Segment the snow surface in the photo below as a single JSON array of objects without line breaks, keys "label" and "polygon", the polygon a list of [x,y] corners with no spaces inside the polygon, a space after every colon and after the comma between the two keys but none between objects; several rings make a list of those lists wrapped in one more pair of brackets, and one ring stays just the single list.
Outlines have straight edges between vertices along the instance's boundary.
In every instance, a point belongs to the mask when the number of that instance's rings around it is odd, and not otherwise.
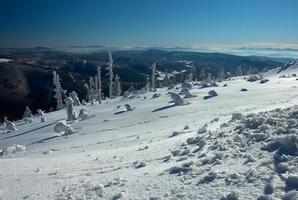
[{"label": "snow surface", "polygon": [[[287,171],[284,175],[276,172],[277,165],[275,151],[266,146],[285,135],[284,128],[287,132],[291,122],[292,134],[296,134],[295,129],[298,116],[294,115],[298,110],[295,106],[298,101],[298,82],[295,77],[279,78],[278,69],[269,72],[264,75],[270,81],[263,84],[246,81],[243,76],[219,83],[219,87],[199,89],[195,84],[190,91],[194,98],[187,98],[188,104],[180,106],[172,106],[170,94],[166,88],[156,90],[161,96],[152,99],[153,93],[142,94],[137,97],[129,99],[120,98],[105,101],[99,105],[75,106],[77,112],[83,108],[89,113],[91,118],[83,121],[77,120],[68,124],[74,129],[74,134],[63,136],[53,131],[55,124],[66,120],[66,111],[62,110],[45,114],[46,122],[41,123],[40,117],[34,117],[33,123],[26,124],[22,121],[14,122],[19,130],[10,132],[0,126],[0,149],[8,149],[16,144],[24,146],[26,150],[14,154],[2,155],[0,162],[0,199],[142,199],[231,199],[233,195],[242,199],[255,199],[264,194],[264,187],[270,180],[274,180],[274,192],[271,197],[279,199],[287,192],[286,186],[295,186],[295,175],[297,176],[297,157],[293,155],[285,155],[289,169],[285,166],[279,166],[281,171]],[[215,90],[219,96],[204,100],[209,90]],[[281,73],[298,73],[297,64]],[[127,112],[125,108],[125,104],[130,104],[135,110]],[[246,88],[248,92],[241,92],[241,88]],[[255,116],[250,113],[260,113]],[[174,89],[170,92],[178,92]]]}]

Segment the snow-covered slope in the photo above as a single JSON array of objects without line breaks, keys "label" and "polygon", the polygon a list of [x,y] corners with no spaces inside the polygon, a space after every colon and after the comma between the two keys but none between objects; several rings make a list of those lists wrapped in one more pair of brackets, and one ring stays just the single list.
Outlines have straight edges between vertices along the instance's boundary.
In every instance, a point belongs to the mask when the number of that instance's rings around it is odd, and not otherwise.
[{"label": "snow-covered slope", "polygon": [[267,77],[271,78],[276,77],[285,76],[293,74],[298,74],[298,62],[295,60],[294,60],[284,65],[269,71],[264,74],[264,77],[267,78]]},{"label": "snow-covered slope", "polygon": [[[296,77],[278,78],[272,70],[264,76],[270,80],[266,83],[252,82],[239,78],[219,83],[219,87],[206,88],[200,89],[195,83],[190,92],[197,97],[184,99],[190,103],[182,106],[172,106],[169,90],[164,88],[157,91],[162,96],[152,99],[153,93],[142,94],[132,99],[117,98],[99,105],[91,105],[76,107],[77,112],[82,107],[93,116],[87,120],[70,122],[75,131],[73,135],[61,136],[52,130],[57,122],[66,120],[65,110],[45,114],[46,123],[40,123],[40,117],[35,117],[33,123],[25,124],[21,121],[16,122],[18,130],[10,133],[0,128],[0,150],[15,144],[26,146],[26,151],[4,154],[0,160],[0,199],[134,199],[232,199],[233,194],[241,199],[255,199],[264,194],[264,185],[274,179],[275,190],[271,197],[280,198],[287,192],[285,185],[289,175],[297,175],[297,158],[291,154],[286,156],[288,168],[285,175],[275,171],[277,160],[273,158],[274,150],[264,148],[278,138],[282,138],[292,128],[292,133],[297,135],[296,129],[298,108],[293,106],[298,103],[297,83]],[[214,89],[218,96],[204,100],[208,92]],[[127,102],[136,109],[129,112],[122,112]],[[270,111],[275,109],[291,107],[291,109]],[[291,68],[296,69],[295,64],[284,71],[284,73]],[[257,115],[246,114],[264,112]],[[296,120],[288,122],[291,117]],[[242,92],[243,87],[249,90]],[[280,126],[285,130],[277,130]],[[294,182],[294,190],[298,181]]]}]

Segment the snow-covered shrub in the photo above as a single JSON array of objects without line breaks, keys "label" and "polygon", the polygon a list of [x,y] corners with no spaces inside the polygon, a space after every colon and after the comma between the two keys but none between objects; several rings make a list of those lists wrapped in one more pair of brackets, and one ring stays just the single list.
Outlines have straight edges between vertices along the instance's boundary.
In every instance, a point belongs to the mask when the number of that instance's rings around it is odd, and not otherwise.
[{"label": "snow-covered shrub", "polygon": [[252,82],[253,82],[257,81],[261,79],[260,76],[256,75],[250,75],[247,79],[247,81]]},{"label": "snow-covered shrub", "polygon": [[187,88],[183,88],[181,91],[181,94],[185,95],[184,96],[184,98],[191,98],[196,96],[194,95],[192,95]]},{"label": "snow-covered shrub", "polygon": [[191,165],[190,167],[174,166],[172,167],[168,170],[169,172],[169,174],[185,174],[191,171],[192,169]]},{"label": "snow-covered shrub", "polygon": [[215,90],[212,90],[208,92],[208,96],[204,96],[203,100],[204,99],[208,99],[213,97],[218,96],[218,95]]},{"label": "snow-covered shrub", "polygon": [[181,84],[181,89],[189,89],[187,90],[192,89],[192,84],[191,83],[187,83],[185,82]]},{"label": "snow-covered shrub", "polygon": [[67,97],[65,100],[66,105],[67,119],[69,121],[75,120],[77,117],[77,113],[75,111],[74,106],[74,102],[72,98],[71,97]]},{"label": "snow-covered shrub", "polygon": [[206,123],[204,126],[198,129],[197,133],[200,134],[207,133],[208,130],[207,129],[208,125]]},{"label": "snow-covered shrub", "polygon": [[70,93],[72,100],[73,98],[74,104],[74,106],[80,106],[81,104],[77,94],[75,91],[73,91]]},{"label": "snow-covered shrub", "polygon": [[236,192],[231,192],[231,193],[221,198],[220,200],[238,200],[239,198],[239,194]]},{"label": "snow-covered shrub", "polygon": [[231,121],[241,120],[243,117],[242,113],[232,113],[232,116]]},{"label": "snow-covered shrub", "polygon": [[181,151],[182,153],[181,149],[173,149],[175,150],[171,150],[171,152],[174,157],[180,155]]},{"label": "snow-covered shrub", "polygon": [[79,112],[78,118],[81,118],[83,120],[89,119],[90,117],[89,113],[84,109],[81,109]]},{"label": "snow-covered shrub", "polygon": [[179,135],[183,133],[184,132],[178,131],[173,131],[170,137],[174,137]]},{"label": "snow-covered shrub", "polygon": [[286,183],[287,190],[298,190],[298,175],[291,175],[287,177],[285,181]]},{"label": "snow-covered shrub", "polygon": [[6,116],[4,119],[5,130],[6,129],[10,131],[14,131],[17,130],[17,129],[14,123],[8,120]]},{"label": "snow-covered shrub", "polygon": [[289,171],[289,167],[287,163],[277,163],[279,164],[275,165],[276,172],[279,173],[287,173],[285,172]]},{"label": "snow-covered shrub", "polygon": [[112,199],[112,200],[116,200],[125,198],[125,196],[126,196],[124,191],[119,192],[121,193],[115,194]]},{"label": "snow-covered shrub", "polygon": [[69,125],[64,122],[61,122],[57,123],[54,127],[54,132],[59,133],[63,132],[63,135],[67,135],[75,133],[74,132],[73,128]]},{"label": "snow-covered shrub", "polygon": [[161,96],[161,94],[160,94],[157,93],[153,94],[152,98],[155,99],[153,98],[157,98]]},{"label": "snow-covered shrub", "polygon": [[210,172],[199,181],[199,184],[203,184],[208,183],[214,181],[217,177],[218,179],[218,174],[215,172],[212,171]]},{"label": "snow-covered shrub", "polygon": [[298,191],[290,191],[288,192],[284,195],[282,196],[282,200],[297,200],[298,198]]},{"label": "snow-covered shrub", "polygon": [[218,87],[218,84],[215,82],[211,82],[209,87]]},{"label": "snow-covered shrub", "polygon": [[265,184],[264,189],[264,194],[273,194],[274,192],[274,187],[272,179],[270,182],[269,180],[269,182]]},{"label": "snow-covered shrub", "polygon": [[171,97],[174,102],[175,105],[178,106],[185,105],[185,101],[181,98],[181,96],[176,93],[171,92]]},{"label": "snow-covered shrub", "polygon": [[265,82],[269,82],[269,80],[267,79],[263,79],[259,82],[262,84],[267,83]]},{"label": "snow-covered shrub", "polygon": [[83,106],[87,105],[87,103],[85,99],[82,100],[82,105],[85,105]]},{"label": "snow-covered shrub", "polygon": [[143,161],[139,161],[141,162],[137,161],[135,164],[135,167],[136,169],[141,168],[146,166],[146,163]]},{"label": "snow-covered shrub", "polygon": [[46,119],[43,115],[41,118],[41,123],[47,122],[46,121]]},{"label": "snow-covered shrub", "polygon": [[44,116],[44,112],[40,109],[37,109],[38,116]]},{"label": "snow-covered shrub", "polygon": [[276,153],[280,155],[284,154],[287,155],[297,155],[298,153],[298,136],[296,135],[291,134],[280,138],[278,138],[274,141],[267,144],[266,146],[262,147],[263,150],[272,151],[278,150]]},{"label": "snow-covered shrub", "polygon": [[134,110],[131,106],[130,104],[125,104],[125,107],[127,111],[133,111]]},{"label": "snow-covered shrub", "polygon": [[265,195],[262,195],[258,197],[257,200],[273,200],[273,198],[269,196]]},{"label": "snow-covered shrub", "polygon": [[2,150],[2,152],[0,152],[0,156],[12,156],[18,153],[24,152],[26,151],[26,147],[22,145],[14,144],[14,145],[7,147]]}]

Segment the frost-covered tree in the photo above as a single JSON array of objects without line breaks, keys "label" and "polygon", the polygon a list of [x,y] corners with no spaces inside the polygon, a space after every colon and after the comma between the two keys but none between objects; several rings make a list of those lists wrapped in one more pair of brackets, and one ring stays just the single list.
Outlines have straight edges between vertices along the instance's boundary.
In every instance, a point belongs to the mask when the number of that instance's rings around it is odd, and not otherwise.
[{"label": "frost-covered tree", "polygon": [[156,67],[156,63],[154,63],[152,64],[152,68],[151,83],[151,90],[154,91],[155,91],[156,87],[155,85],[156,79],[155,81],[156,77],[155,79]]},{"label": "frost-covered tree", "polygon": [[72,100],[73,98],[74,104],[74,106],[80,106],[81,104],[77,94],[75,91],[73,91],[70,93]]},{"label": "frost-covered tree", "polygon": [[24,120],[26,118],[33,118],[33,115],[29,107],[27,106],[26,106],[23,116]]},{"label": "frost-covered tree", "polygon": [[74,102],[72,98],[71,97],[67,97],[65,100],[66,106],[67,120],[70,121],[77,119],[77,114],[74,108]]},{"label": "frost-covered tree", "polygon": [[223,68],[220,68],[217,75],[217,80],[220,81],[224,80],[225,78],[225,73]]},{"label": "frost-covered tree", "polygon": [[205,70],[203,67],[200,71],[199,77],[201,81],[205,80],[206,76]]},{"label": "frost-covered tree", "polygon": [[197,81],[197,74],[196,67],[194,66],[192,66],[191,73],[191,81]]},{"label": "frost-covered tree", "polygon": [[164,79],[163,80],[163,86],[169,87],[167,86],[169,86],[171,82],[169,76],[168,71],[166,70]]},{"label": "frost-covered tree", "polygon": [[96,92],[96,97],[99,103],[101,103],[102,96],[102,92],[101,77],[101,68],[102,67],[98,66],[97,71],[97,77]]},{"label": "frost-covered tree", "polygon": [[211,73],[208,73],[206,78],[206,82],[208,82],[208,83],[212,81],[212,78]]},{"label": "frost-covered tree", "polygon": [[236,69],[235,74],[235,76],[242,76],[243,75],[242,71],[242,67],[240,66],[239,65]]},{"label": "frost-covered tree", "polygon": [[56,109],[59,110],[63,109],[64,108],[63,99],[63,95],[65,92],[62,87],[60,82],[60,78],[58,74],[57,75],[56,71],[53,71],[53,83],[55,87],[54,89],[53,89],[55,93],[54,98],[56,99],[57,105]]},{"label": "frost-covered tree", "polygon": [[150,90],[150,79],[147,75],[146,77],[146,81],[145,88],[146,92],[149,92]]},{"label": "frost-covered tree", "polygon": [[121,88],[121,84],[120,77],[119,78],[118,74],[116,74],[114,80],[115,78],[114,83],[114,89],[115,87],[114,92],[114,96],[119,97],[117,96],[121,96],[121,92],[122,92]]},{"label": "frost-covered tree", "polygon": [[96,81],[97,80],[93,79],[93,77],[90,77],[89,80],[89,85],[87,84],[84,85],[87,90],[87,98],[89,103],[90,103],[94,102],[96,94],[95,96],[95,93]]},{"label": "frost-covered tree", "polygon": [[112,54],[110,50],[109,53],[109,98],[113,98],[113,81],[114,77],[113,72],[113,63]]}]

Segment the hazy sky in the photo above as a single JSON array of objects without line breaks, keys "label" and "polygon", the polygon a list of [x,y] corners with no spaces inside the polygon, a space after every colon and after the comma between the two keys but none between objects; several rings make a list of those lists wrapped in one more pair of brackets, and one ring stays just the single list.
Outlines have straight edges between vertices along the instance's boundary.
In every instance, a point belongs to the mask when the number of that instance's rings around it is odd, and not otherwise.
[{"label": "hazy sky", "polygon": [[39,46],[58,47],[76,45],[136,46],[204,46],[257,45],[289,47],[298,47],[298,0],[0,0],[0,47],[20,47]]}]

